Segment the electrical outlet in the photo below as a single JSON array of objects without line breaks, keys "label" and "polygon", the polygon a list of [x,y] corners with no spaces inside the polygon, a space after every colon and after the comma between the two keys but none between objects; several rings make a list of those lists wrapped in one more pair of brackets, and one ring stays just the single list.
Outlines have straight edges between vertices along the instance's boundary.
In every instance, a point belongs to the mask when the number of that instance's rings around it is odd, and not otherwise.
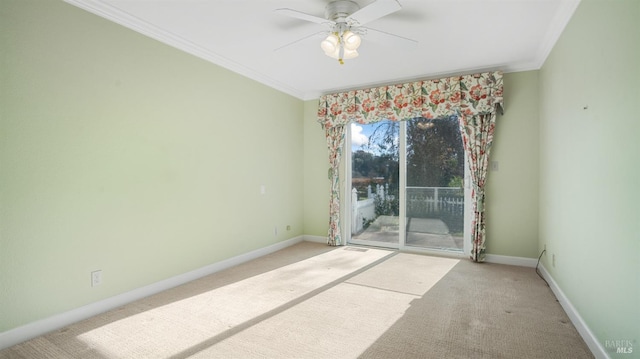
[{"label": "electrical outlet", "polygon": [[287,231],[290,231],[291,230],[291,226],[289,225],[287,225],[286,228]]},{"label": "electrical outlet", "polygon": [[552,267],[556,268],[555,267],[556,262],[555,255],[555,254],[552,254]]},{"label": "electrical outlet", "polygon": [[99,286],[102,282],[102,272],[101,270],[98,270],[91,272],[91,286],[94,287]]},{"label": "electrical outlet", "polygon": [[278,234],[278,229],[276,225],[274,228],[274,236],[277,236]]}]

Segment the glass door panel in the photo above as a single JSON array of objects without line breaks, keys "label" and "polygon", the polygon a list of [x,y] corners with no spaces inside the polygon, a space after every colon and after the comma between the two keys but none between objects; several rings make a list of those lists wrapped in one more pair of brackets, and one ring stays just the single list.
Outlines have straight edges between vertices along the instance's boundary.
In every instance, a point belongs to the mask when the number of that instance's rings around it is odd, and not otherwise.
[{"label": "glass door panel", "polygon": [[399,244],[400,233],[399,202],[400,187],[399,168],[399,129],[400,123],[391,121],[383,121],[372,124],[351,124],[351,130],[351,219],[351,243],[397,248]]},{"label": "glass door panel", "polygon": [[417,118],[406,122],[406,186],[405,195],[406,235],[405,244],[409,246],[442,250],[463,251],[464,215],[464,199],[465,157],[457,117],[438,119]]}]

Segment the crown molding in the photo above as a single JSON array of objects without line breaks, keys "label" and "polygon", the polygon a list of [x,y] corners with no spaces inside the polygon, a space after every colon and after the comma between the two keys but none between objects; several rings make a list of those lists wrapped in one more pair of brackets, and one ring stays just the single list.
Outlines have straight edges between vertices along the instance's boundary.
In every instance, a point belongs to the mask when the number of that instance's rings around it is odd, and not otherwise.
[{"label": "crown molding", "polygon": [[547,32],[537,52],[537,57],[534,63],[537,70],[541,69],[545,62],[570,20],[578,6],[581,0],[565,0],[559,2],[559,8],[551,22],[552,25]]}]

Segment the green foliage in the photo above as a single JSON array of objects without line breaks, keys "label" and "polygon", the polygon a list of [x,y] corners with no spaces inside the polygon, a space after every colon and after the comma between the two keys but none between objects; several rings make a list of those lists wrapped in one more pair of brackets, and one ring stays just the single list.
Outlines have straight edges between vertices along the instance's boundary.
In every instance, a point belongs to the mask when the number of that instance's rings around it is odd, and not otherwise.
[{"label": "green foliage", "polygon": [[451,192],[449,194],[455,197],[463,197],[464,195],[464,178],[460,176],[456,176],[452,177],[448,184],[448,187],[457,188],[459,189]]},{"label": "green foliage", "polygon": [[372,219],[362,218],[363,225],[362,230],[366,230],[374,221],[374,219]]},{"label": "green foliage", "polygon": [[393,216],[399,216],[399,202],[396,196],[376,196],[374,200],[375,212],[376,216],[386,215]]},{"label": "green foliage", "polygon": [[397,179],[398,175],[393,173],[395,169],[396,173],[398,168],[398,161],[387,155],[374,155],[373,153],[362,150],[359,150],[352,153],[352,178],[383,178],[388,179],[393,177]]},{"label": "green foliage", "polygon": [[460,188],[464,187],[464,181],[463,177],[459,176],[456,176],[452,177],[448,184],[448,187],[456,187]]},{"label": "green foliage", "polygon": [[455,177],[464,177],[464,151],[458,122],[456,117],[447,117],[449,118],[435,119],[418,118],[407,121],[407,185],[421,187],[446,187]]}]

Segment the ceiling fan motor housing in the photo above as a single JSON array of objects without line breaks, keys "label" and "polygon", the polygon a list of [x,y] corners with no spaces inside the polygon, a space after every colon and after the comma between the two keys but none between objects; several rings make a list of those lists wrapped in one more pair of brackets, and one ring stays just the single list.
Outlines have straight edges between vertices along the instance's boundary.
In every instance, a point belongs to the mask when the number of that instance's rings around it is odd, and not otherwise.
[{"label": "ceiling fan motor housing", "polygon": [[356,2],[348,0],[338,0],[328,3],[325,9],[325,17],[329,20],[333,21],[337,23],[346,23],[346,18],[361,8]]}]

